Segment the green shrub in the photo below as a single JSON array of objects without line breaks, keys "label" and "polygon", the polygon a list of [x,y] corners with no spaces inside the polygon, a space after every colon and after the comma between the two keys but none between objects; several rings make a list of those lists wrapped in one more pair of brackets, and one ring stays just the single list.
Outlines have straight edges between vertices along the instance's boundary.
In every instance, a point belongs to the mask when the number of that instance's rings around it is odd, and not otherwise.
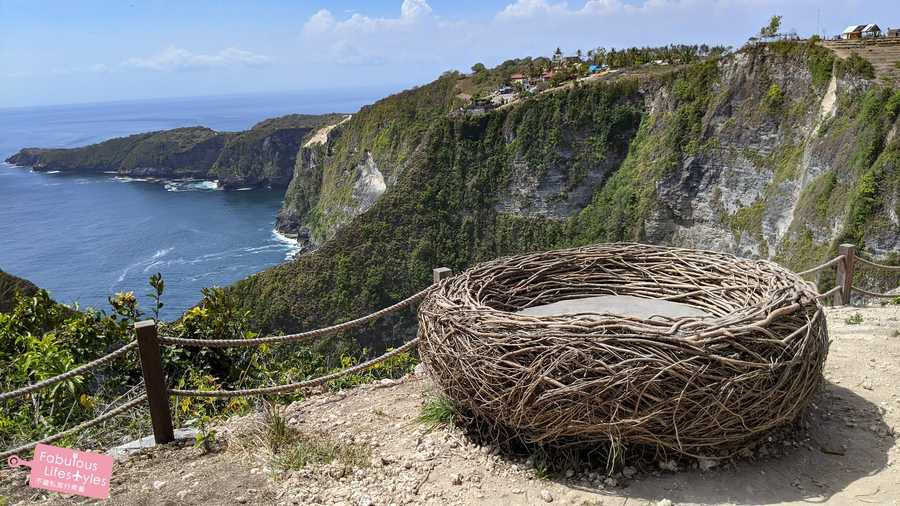
[{"label": "green shrub", "polygon": [[777,83],[772,83],[768,90],[764,99],[764,104],[770,112],[778,112],[783,104],[784,98],[781,88]]},{"label": "green shrub", "polygon": [[847,76],[860,77],[868,79],[874,79],[875,75],[874,67],[869,61],[854,52],[847,58],[843,60],[838,60],[837,64],[838,70],[838,75],[841,77]]}]

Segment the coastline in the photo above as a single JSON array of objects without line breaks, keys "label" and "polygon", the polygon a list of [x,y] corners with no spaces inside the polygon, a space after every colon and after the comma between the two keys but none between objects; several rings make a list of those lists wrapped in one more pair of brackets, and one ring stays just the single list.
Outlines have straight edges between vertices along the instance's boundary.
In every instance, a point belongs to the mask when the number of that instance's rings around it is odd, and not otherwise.
[{"label": "coastline", "polygon": [[291,250],[285,255],[285,261],[290,261],[306,249],[296,238],[296,236],[293,238],[281,232],[276,228],[272,228],[272,237],[277,241],[291,246]]}]

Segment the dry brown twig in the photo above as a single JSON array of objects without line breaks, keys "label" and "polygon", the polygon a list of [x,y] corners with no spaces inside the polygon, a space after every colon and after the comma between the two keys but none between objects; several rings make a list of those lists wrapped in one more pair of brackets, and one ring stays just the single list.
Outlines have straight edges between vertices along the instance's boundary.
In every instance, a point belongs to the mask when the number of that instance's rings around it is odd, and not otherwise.
[{"label": "dry brown twig", "polygon": [[[828,347],[826,321],[816,294],[799,276],[769,261],[742,259],[721,253],[626,243],[616,243],[503,258],[479,265],[443,282],[424,301],[419,312],[420,354],[443,392],[477,417],[530,443],[566,445],[615,441],[625,444],[649,445],[687,455],[727,455],[744,448],[771,429],[793,422],[809,403],[820,384]],[[647,319],[609,315],[525,316],[515,311],[562,300],[609,294],[665,299],[695,305],[713,316],[703,318]]]}]

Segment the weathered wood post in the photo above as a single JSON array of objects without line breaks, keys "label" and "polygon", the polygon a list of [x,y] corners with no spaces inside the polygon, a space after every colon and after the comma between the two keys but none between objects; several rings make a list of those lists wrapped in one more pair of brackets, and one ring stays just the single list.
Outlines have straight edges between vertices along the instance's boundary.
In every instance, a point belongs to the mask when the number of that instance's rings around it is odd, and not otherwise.
[{"label": "weathered wood post", "polygon": [[855,254],[856,246],[852,244],[844,244],[840,245],[838,250],[839,254],[844,256],[843,260],[837,263],[837,269],[836,284],[842,288],[835,295],[835,305],[850,305],[851,301],[851,289],[853,282]]},{"label": "weathered wood post", "polygon": [[156,444],[163,444],[174,441],[174,435],[167,391],[165,374],[162,367],[160,347],[158,339],[157,326],[155,320],[145,320],[134,323],[134,327],[136,332],[143,376],[149,406],[154,437]]},{"label": "weathered wood post", "polygon": [[448,278],[452,275],[452,269],[444,267],[438,268],[433,268],[433,283],[436,284],[442,280]]}]

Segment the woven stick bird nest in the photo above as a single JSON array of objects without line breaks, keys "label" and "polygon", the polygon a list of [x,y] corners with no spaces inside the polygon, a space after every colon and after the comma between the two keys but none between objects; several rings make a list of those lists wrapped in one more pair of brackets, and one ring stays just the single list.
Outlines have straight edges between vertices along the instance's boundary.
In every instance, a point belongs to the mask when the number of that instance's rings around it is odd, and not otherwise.
[{"label": "woven stick bird nest", "polygon": [[[771,262],[742,259],[727,254],[638,244],[617,243],[509,257],[487,262],[443,282],[424,300],[419,312],[420,352],[440,390],[480,420],[527,443],[568,445],[611,441],[627,445],[647,445],[692,456],[727,455],[748,446],[768,430],[794,421],[817,392],[828,349],[826,322],[815,292],[796,275]],[[518,311],[560,301],[605,295],[631,296],[690,304],[707,316],[643,317],[594,314],[531,316]]]}]

